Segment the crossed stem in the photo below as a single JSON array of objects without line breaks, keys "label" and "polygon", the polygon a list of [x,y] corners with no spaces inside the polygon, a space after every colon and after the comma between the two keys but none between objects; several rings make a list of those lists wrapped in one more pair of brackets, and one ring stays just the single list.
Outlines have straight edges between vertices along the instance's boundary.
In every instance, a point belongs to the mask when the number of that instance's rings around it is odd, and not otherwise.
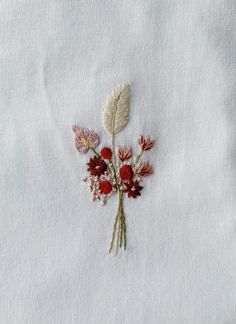
[{"label": "crossed stem", "polygon": [[123,206],[123,190],[122,186],[118,183],[116,172],[116,165],[115,144],[115,135],[113,132],[112,137],[112,142],[113,160],[111,164],[118,191],[118,207],[114,224],[112,238],[109,251],[110,254],[113,249],[115,240],[116,238],[116,246],[114,255],[116,255],[119,247],[121,248],[123,243],[125,250],[126,248],[126,227],[125,216]]},{"label": "crossed stem", "polygon": [[[112,137],[112,143],[113,159],[114,160],[110,161],[110,166],[108,166],[110,173],[114,172],[113,173],[116,184],[116,188],[118,189],[118,207],[113,228],[112,238],[110,246],[109,253],[113,250],[115,241],[116,239],[116,245],[114,255],[116,255],[118,251],[118,248],[124,246],[124,250],[126,250],[126,244],[127,240],[126,235],[126,223],[124,211],[123,206],[123,190],[122,186],[118,183],[116,171],[115,145],[115,135],[113,132]],[[95,155],[96,155],[101,158],[100,154],[93,148],[91,148]],[[140,155],[135,162],[136,164],[140,158],[141,154]]]},{"label": "crossed stem", "polygon": [[115,240],[116,240],[116,246],[114,254],[115,255],[117,254],[118,248],[124,246],[124,250],[126,250],[126,227],[125,216],[123,208],[123,190],[119,187],[118,194],[118,207],[114,224],[112,238],[109,251],[110,254],[113,249]]}]

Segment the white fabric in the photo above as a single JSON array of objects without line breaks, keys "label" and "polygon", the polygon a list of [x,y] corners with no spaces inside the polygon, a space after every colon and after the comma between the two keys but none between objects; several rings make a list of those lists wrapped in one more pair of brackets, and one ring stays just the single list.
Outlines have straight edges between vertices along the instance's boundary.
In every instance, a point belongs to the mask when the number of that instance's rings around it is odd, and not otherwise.
[{"label": "white fabric", "polygon": [[[236,199],[236,184],[235,44],[235,0],[188,1],[160,0],[117,1],[95,0],[2,0],[0,6],[0,130],[1,206],[0,215],[0,274],[1,278],[0,301],[0,322],[4,324],[117,324],[236,324],[236,221],[235,217]],[[115,196],[105,208],[89,201],[89,195],[81,179],[86,172],[86,162],[89,155],[82,155],[75,151],[71,125],[76,124],[94,129],[100,134],[103,146],[111,143],[101,124],[101,110],[106,97],[115,85],[123,82],[129,82],[132,93],[130,119],[126,128],[117,138],[117,144],[132,145],[135,151],[138,147],[137,139],[140,134],[150,135],[158,141],[155,149],[146,155],[155,169],[155,174],[145,180],[142,196],[136,200],[126,199],[125,208],[127,219],[127,252],[122,251],[115,257],[108,256],[108,251],[117,204]]]}]

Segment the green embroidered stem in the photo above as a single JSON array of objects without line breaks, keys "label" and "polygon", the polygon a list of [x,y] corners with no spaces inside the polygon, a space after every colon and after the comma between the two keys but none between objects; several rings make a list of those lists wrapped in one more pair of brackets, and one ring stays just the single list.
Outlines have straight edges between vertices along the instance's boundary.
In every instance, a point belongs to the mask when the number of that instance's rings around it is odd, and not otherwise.
[{"label": "green embroidered stem", "polygon": [[93,148],[91,148],[91,149],[95,155],[101,158],[100,154]]},{"label": "green embroidered stem", "polygon": [[125,216],[123,212],[123,222],[124,226],[123,224],[124,239],[124,250],[126,250],[127,243],[126,230],[126,225]]},{"label": "green embroidered stem", "polygon": [[[109,253],[112,251],[114,243],[115,238],[116,236],[116,250],[114,254],[114,256],[117,252],[119,245],[121,248],[124,241],[124,249],[126,249],[126,228],[124,212],[123,207],[123,190],[120,188],[119,187],[118,194],[118,208],[115,221],[113,228],[113,231],[112,238],[110,246]],[[118,223],[118,227],[117,229],[117,225]]]},{"label": "green embroidered stem", "polygon": [[121,227],[121,216],[120,218],[121,214],[119,212],[119,216],[118,223],[119,221],[117,235],[116,244],[116,248],[114,256],[115,255],[116,255],[118,251],[119,246],[119,242]]},{"label": "green embroidered stem", "polygon": [[113,248],[114,241],[116,232],[117,224],[119,217],[119,207],[116,215],[115,222],[113,228],[112,238],[110,246],[109,252],[110,254]]},{"label": "green embroidered stem", "polygon": [[117,189],[118,188],[118,184],[116,172],[116,158],[115,143],[115,133],[112,133],[112,151],[113,157],[111,161],[110,160],[112,167],[113,171],[115,180],[117,185]]},{"label": "green embroidered stem", "polygon": [[120,220],[121,224],[120,235],[120,249],[122,247],[123,233],[124,226],[123,225],[123,217],[121,213]]},{"label": "green embroidered stem", "polygon": [[116,172],[115,166],[113,162],[114,161],[110,161],[111,163],[111,167],[113,171],[114,177],[116,184],[116,185],[118,189],[118,184]]},{"label": "green embroidered stem", "polygon": [[[121,216],[122,226],[122,230],[121,230],[122,232],[120,237],[121,237],[120,243],[120,247],[122,247],[122,236],[124,239],[124,250],[126,250],[127,239],[126,238],[126,222],[123,206],[123,200],[122,198],[121,205]],[[123,193],[122,191],[122,195],[123,197]]]},{"label": "green embroidered stem", "polygon": [[[114,254],[115,256],[117,252],[119,247],[121,248],[124,241],[124,249],[126,249],[126,230],[125,217],[123,207],[123,191],[122,186],[118,183],[116,171],[116,165],[115,144],[115,135],[116,134],[112,133],[112,147],[113,157],[112,161],[110,161],[112,170],[114,175],[114,177],[118,191],[118,208],[113,229],[112,239],[111,242],[110,246],[109,253],[112,251],[115,239],[116,237],[116,249]],[[138,162],[142,154],[142,152],[136,157],[137,161],[134,163]],[[118,223],[118,227],[117,229],[117,225]]]},{"label": "green embroidered stem", "polygon": [[140,152],[135,158],[133,162],[133,168],[135,169],[143,153],[142,149]]},{"label": "green embroidered stem", "polygon": [[120,206],[120,220],[121,224],[120,239],[120,249],[122,246],[123,237],[124,231],[124,219],[123,204],[123,191],[121,191]]},{"label": "green embroidered stem", "polygon": [[114,165],[116,165],[116,161],[115,148],[115,135],[113,131],[112,136],[112,145],[113,159]]}]

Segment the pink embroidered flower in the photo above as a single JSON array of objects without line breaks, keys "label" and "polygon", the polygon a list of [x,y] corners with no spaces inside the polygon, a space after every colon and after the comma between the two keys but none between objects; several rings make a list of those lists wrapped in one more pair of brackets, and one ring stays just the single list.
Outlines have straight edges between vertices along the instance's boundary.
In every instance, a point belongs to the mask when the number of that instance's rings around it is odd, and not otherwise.
[{"label": "pink embroidered flower", "polygon": [[136,172],[137,175],[140,176],[148,176],[152,174],[153,173],[153,169],[149,162],[147,160],[146,162],[142,162],[138,168]]},{"label": "pink embroidered flower", "polygon": [[150,140],[152,139],[150,137],[146,137],[146,138],[142,135],[141,135],[138,141],[140,146],[141,146],[142,151],[146,151],[151,149],[154,145],[154,140]]},{"label": "pink embroidered flower", "polygon": [[95,132],[90,130],[86,128],[81,128],[78,126],[73,126],[73,128],[72,128],[75,134],[75,145],[77,150],[82,153],[86,153],[89,149],[95,148],[99,145],[100,141],[99,137]]},{"label": "pink embroidered flower", "polygon": [[120,147],[118,150],[118,156],[121,162],[122,160],[122,162],[129,159],[132,155],[132,149],[130,148],[124,147]]}]

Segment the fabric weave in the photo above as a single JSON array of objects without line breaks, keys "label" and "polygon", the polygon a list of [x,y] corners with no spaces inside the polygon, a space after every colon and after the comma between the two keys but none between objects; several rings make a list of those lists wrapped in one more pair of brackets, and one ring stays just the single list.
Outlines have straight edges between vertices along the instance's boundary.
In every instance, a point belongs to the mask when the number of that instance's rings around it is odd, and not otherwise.
[{"label": "fabric weave", "polygon": [[[235,89],[236,5],[234,0],[123,0],[119,1],[111,0],[2,0],[0,6],[0,179],[0,323],[6,324],[236,324],[236,318],[236,157],[236,100]],[[133,141],[142,134],[149,135],[157,141],[152,151],[145,154],[155,170],[142,192],[142,198],[124,200],[127,217],[128,250],[113,257],[107,253],[117,201],[107,204],[106,209],[90,202],[88,195],[81,182],[88,157],[79,154],[74,147],[71,125],[92,128],[102,140],[101,147],[110,146],[109,137],[102,130],[101,112],[104,100],[114,86],[125,82],[131,85],[131,93],[129,121],[126,128],[116,138],[116,146],[137,149]]]}]

